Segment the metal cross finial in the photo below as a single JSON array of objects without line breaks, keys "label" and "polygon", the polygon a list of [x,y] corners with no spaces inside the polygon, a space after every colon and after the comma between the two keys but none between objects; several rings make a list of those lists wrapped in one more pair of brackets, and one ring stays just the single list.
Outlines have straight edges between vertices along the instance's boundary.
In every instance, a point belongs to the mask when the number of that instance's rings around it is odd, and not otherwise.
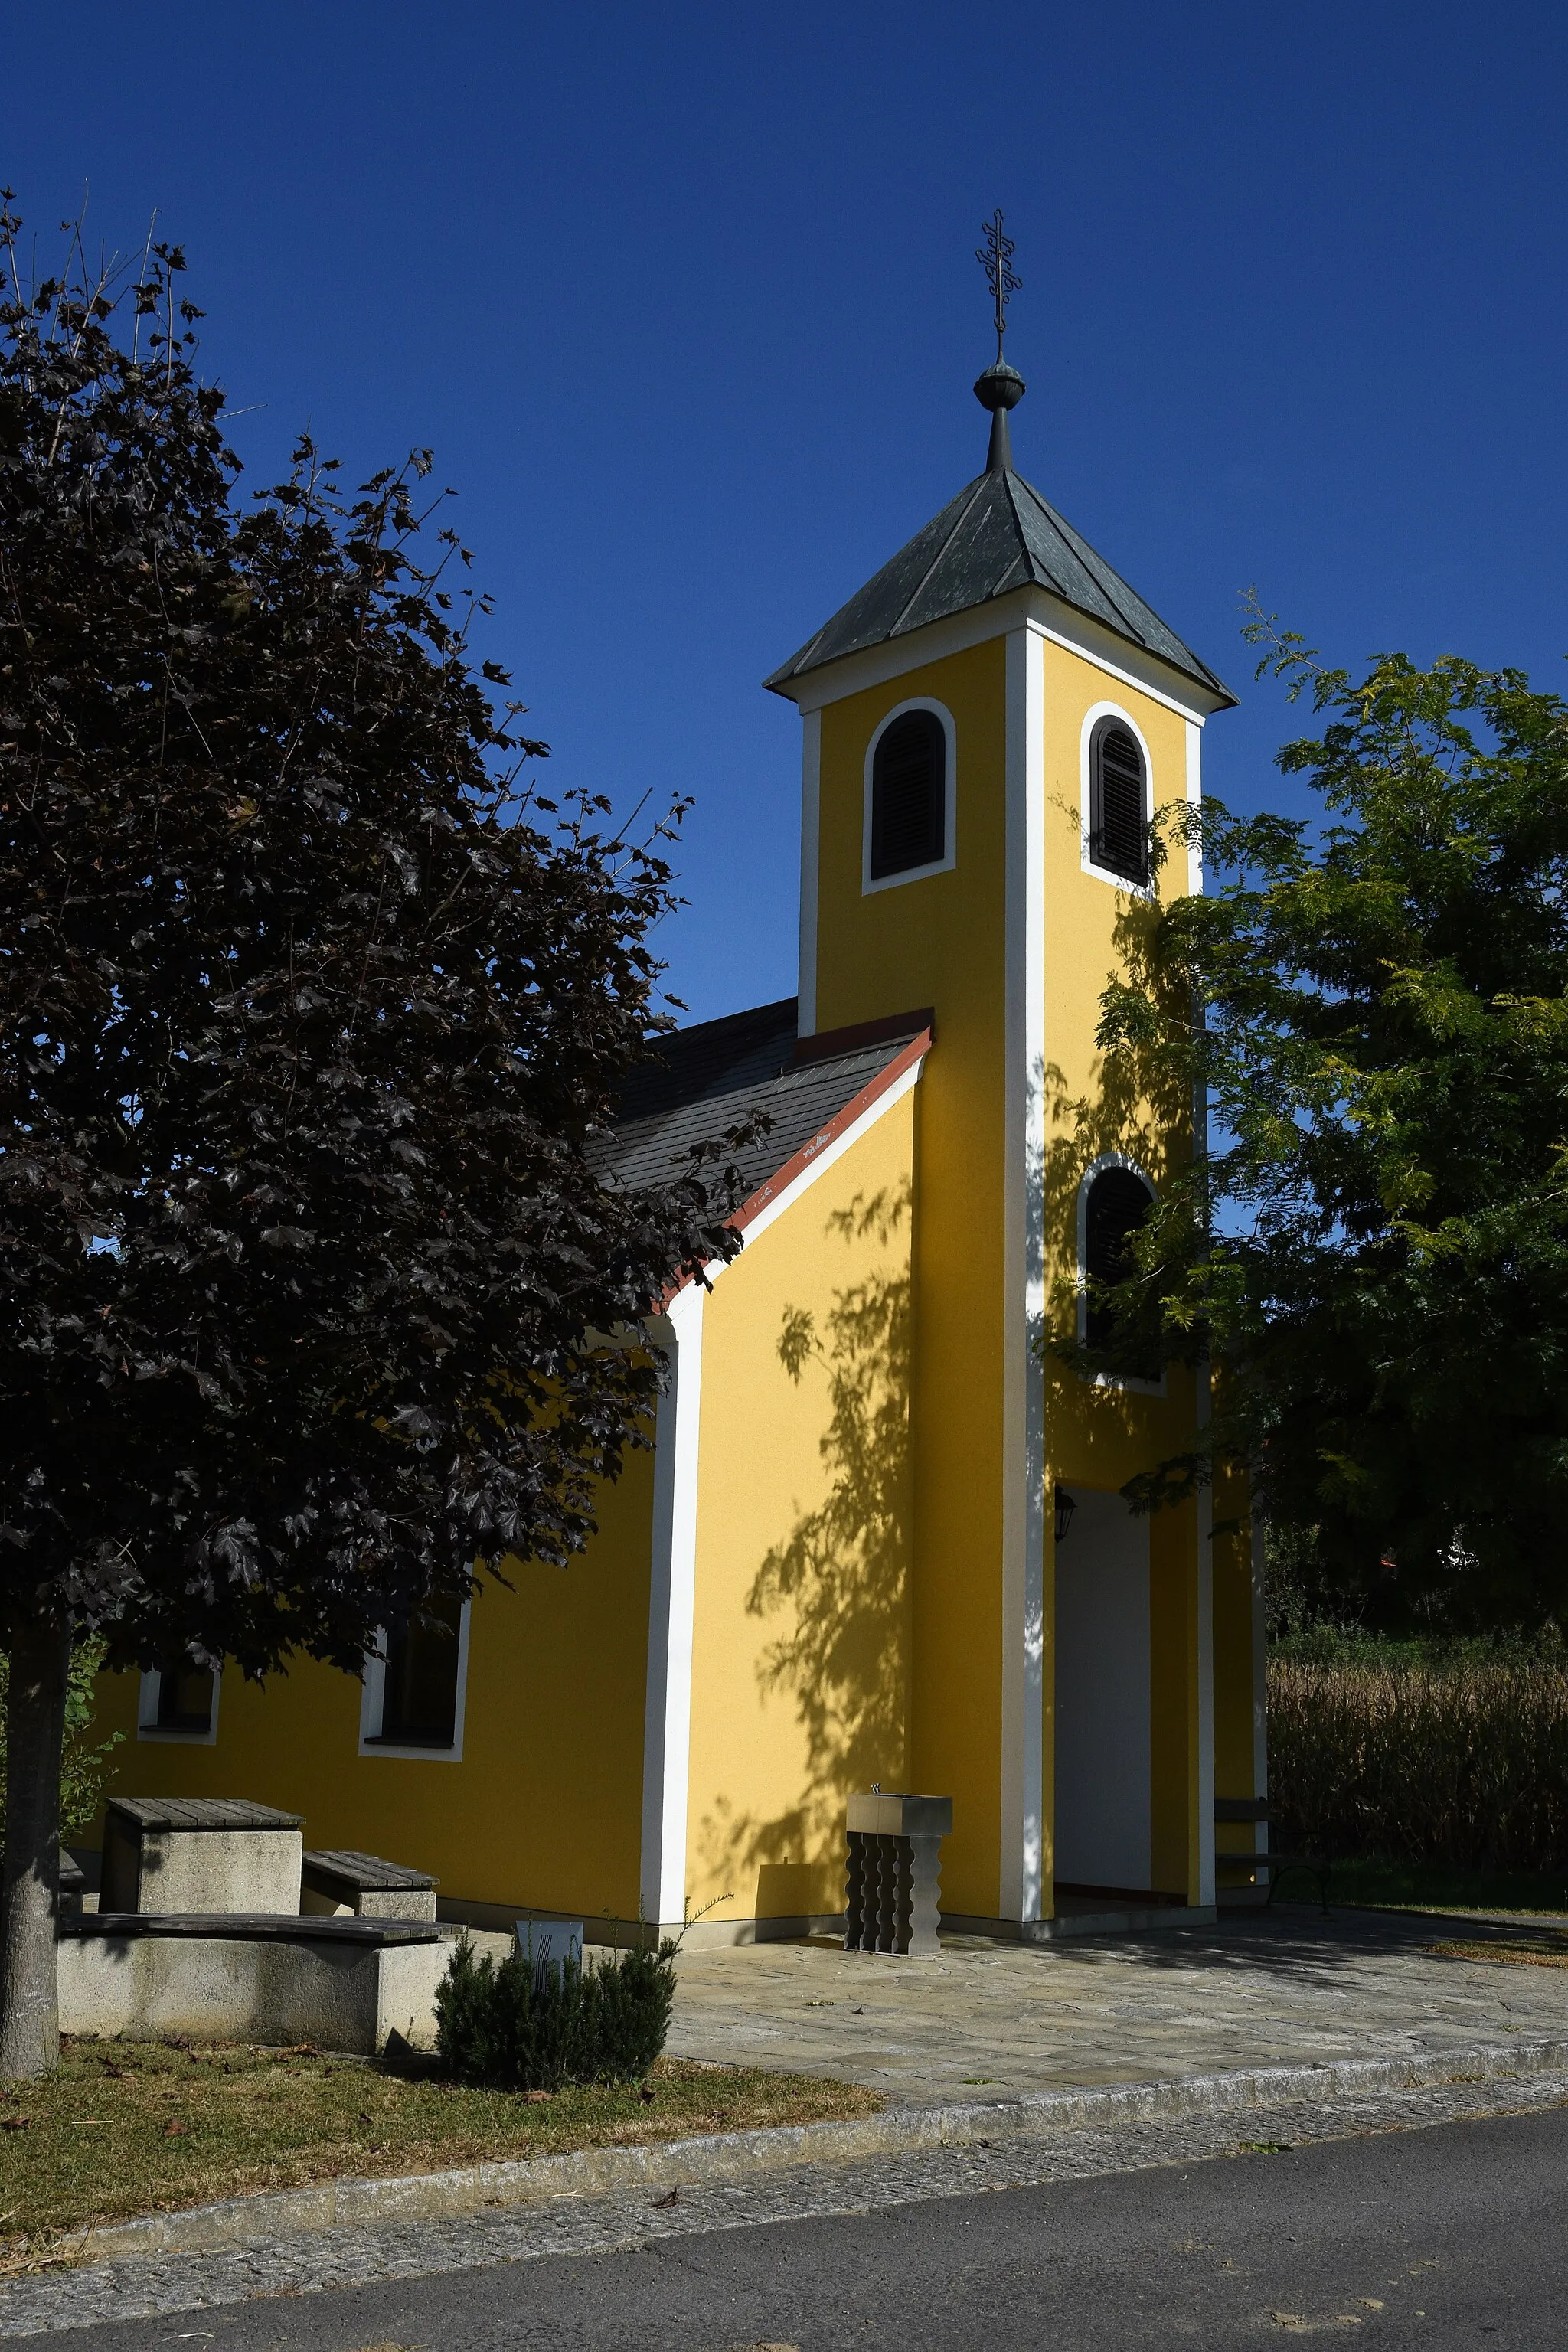
[{"label": "metal cross finial", "polygon": [[1016,244],[1003,234],[1003,213],[998,207],[991,220],[983,224],[984,245],[976,250],[976,257],[982,264],[994,298],[998,362],[1002,356],[1005,322],[1005,310],[1013,292],[1020,289],[1023,281],[1010,268]]}]

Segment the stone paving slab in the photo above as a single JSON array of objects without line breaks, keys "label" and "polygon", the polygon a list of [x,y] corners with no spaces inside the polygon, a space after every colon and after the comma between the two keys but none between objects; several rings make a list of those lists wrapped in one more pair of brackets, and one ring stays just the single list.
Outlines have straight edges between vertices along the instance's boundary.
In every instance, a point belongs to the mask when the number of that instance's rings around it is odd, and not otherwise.
[{"label": "stone paving slab", "polygon": [[1568,2104],[1568,2073],[1499,2080],[1293,2101],[1246,2109],[1090,2124],[842,2166],[818,2165],[747,2181],[682,2187],[674,2198],[644,2189],[437,2221],[287,2236],[211,2253],[155,2256],[21,2279],[0,2287],[0,2339],[190,2314],[250,2301],[510,2263],[619,2252],[669,2240],[1032,2186],[1150,2167],[1233,2158],[1363,2134],[1436,2126],[1478,2116],[1531,2113]]},{"label": "stone paving slab", "polygon": [[964,1937],[944,1937],[942,1958],[920,1963],[890,1955],[847,1953],[826,1939],[682,1953],[670,2054],[822,2074],[878,2087],[900,2105],[943,2104],[989,2086],[1019,2095],[1068,2085],[1177,2079],[1237,2069],[1430,2054],[1511,2034],[1548,2039],[1568,2029],[1568,1971],[1491,1966],[1436,1958],[1429,1948],[1443,1938],[1508,1941],[1523,1923],[1346,1911],[1286,1906],[1222,1918],[1218,1926],[1102,1940],[1023,1947]]}]

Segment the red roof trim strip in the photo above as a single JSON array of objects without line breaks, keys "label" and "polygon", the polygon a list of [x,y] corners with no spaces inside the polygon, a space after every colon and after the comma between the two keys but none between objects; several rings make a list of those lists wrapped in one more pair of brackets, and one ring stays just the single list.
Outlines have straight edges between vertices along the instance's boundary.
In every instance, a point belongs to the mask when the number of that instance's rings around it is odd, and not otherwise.
[{"label": "red roof trim strip", "polygon": [[[928,1027],[916,1036],[772,1176],[751,1194],[729,1221],[734,1231],[742,1232],[822,1156],[865,1112],[871,1108],[911,1067],[918,1066],[933,1045],[933,1032]],[[663,1308],[695,1277],[686,1275],[665,1292]]]},{"label": "red roof trim strip", "polygon": [[931,1047],[932,1033],[928,1027],[914,1038],[831,1119],[824,1124],[773,1177],[758,1187],[729,1221],[737,1231],[743,1231],[910,1067],[918,1065]]}]

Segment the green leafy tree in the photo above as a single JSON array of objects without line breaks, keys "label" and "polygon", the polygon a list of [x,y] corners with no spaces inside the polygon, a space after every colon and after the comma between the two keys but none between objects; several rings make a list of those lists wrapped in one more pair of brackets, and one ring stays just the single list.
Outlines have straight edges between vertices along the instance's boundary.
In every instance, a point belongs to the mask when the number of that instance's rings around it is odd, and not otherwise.
[{"label": "green leafy tree", "polygon": [[1103,998],[1102,1045],[1152,1083],[1207,1090],[1211,1148],[1172,1179],[1104,1302],[1130,1333],[1158,1324],[1172,1355],[1213,1355],[1228,1368],[1205,1449],[1159,1465],[1129,1490],[1147,1505],[1189,1491],[1222,1454],[1248,1463],[1270,1518],[1295,1534],[1318,1604],[1350,1608],[1374,1622],[1534,1622],[1568,1604],[1568,706],[1514,670],[1487,671],[1454,657],[1424,671],[1393,655],[1353,679],[1257,614],[1249,630],[1270,668],[1323,715],[1321,733],[1285,746],[1278,763],[1321,794],[1321,822],[1237,817],[1210,802],[1196,821],[1215,887],[1175,900],[1147,931],[1129,933],[1129,966]]},{"label": "green leafy tree", "polygon": [[512,1553],[564,1563],[590,1533],[596,1486],[646,1430],[658,1369],[632,1334],[677,1277],[730,1252],[733,1172],[697,1163],[660,1188],[613,1191],[594,1171],[618,1087],[658,1026],[649,931],[672,903],[665,825],[632,844],[600,800],[552,803],[530,791],[506,675],[470,649],[484,602],[459,587],[468,556],[416,501],[426,457],[345,498],[308,441],[285,482],[241,503],[218,389],[199,381],[178,248],[151,247],[138,273],[89,272],[77,239],[61,277],[26,289],[10,198],[0,223],[10,297],[0,303],[0,1257],[8,1307],[0,1342],[0,1642],[10,1659],[0,2074],[46,2069],[58,2050],[53,1950],[61,1745],[73,1637],[98,1634],[111,1665],[229,1659],[261,1675],[302,1652],[356,1673],[377,1630]]},{"label": "green leafy tree", "polygon": [[[75,1644],[70,1663],[63,1725],[58,1832],[63,1841],[89,1829],[98,1810],[110,1772],[113,1753],[125,1740],[122,1731],[94,1739],[98,1677],[104,1662],[104,1643],[90,1635]],[[8,1661],[0,1654],[0,1802],[3,1806],[6,1768],[6,1734],[5,1709],[9,1673]]]}]

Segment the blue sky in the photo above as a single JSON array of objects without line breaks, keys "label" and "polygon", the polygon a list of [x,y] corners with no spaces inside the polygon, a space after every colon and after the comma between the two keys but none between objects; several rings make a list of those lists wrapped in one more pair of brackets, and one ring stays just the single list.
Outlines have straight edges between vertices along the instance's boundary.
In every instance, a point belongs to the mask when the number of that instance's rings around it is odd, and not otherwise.
[{"label": "blue sky", "polygon": [[251,480],[268,479],[302,423],[357,472],[429,443],[497,606],[489,649],[511,666],[562,784],[697,798],[681,866],[689,906],[665,931],[672,983],[701,1017],[793,990],[799,722],[758,681],[983,465],[986,424],[968,388],[992,350],[975,248],[982,216],[1002,205],[1022,278],[1007,344],[1030,389],[1013,424],[1016,464],[1246,698],[1208,730],[1207,782],[1240,806],[1293,804],[1269,755],[1296,724],[1276,687],[1251,687],[1237,596],[1251,582],[1289,624],[1349,664],[1384,647],[1519,663],[1557,687],[1564,628],[1568,14],[1542,5],[1160,5],[1034,6],[557,7],[350,0],[250,9],[81,4],[16,17],[0,95],[0,168],[41,230],[89,197],[89,232],[139,244],[150,212],[188,249],[207,370],[227,385]]}]

